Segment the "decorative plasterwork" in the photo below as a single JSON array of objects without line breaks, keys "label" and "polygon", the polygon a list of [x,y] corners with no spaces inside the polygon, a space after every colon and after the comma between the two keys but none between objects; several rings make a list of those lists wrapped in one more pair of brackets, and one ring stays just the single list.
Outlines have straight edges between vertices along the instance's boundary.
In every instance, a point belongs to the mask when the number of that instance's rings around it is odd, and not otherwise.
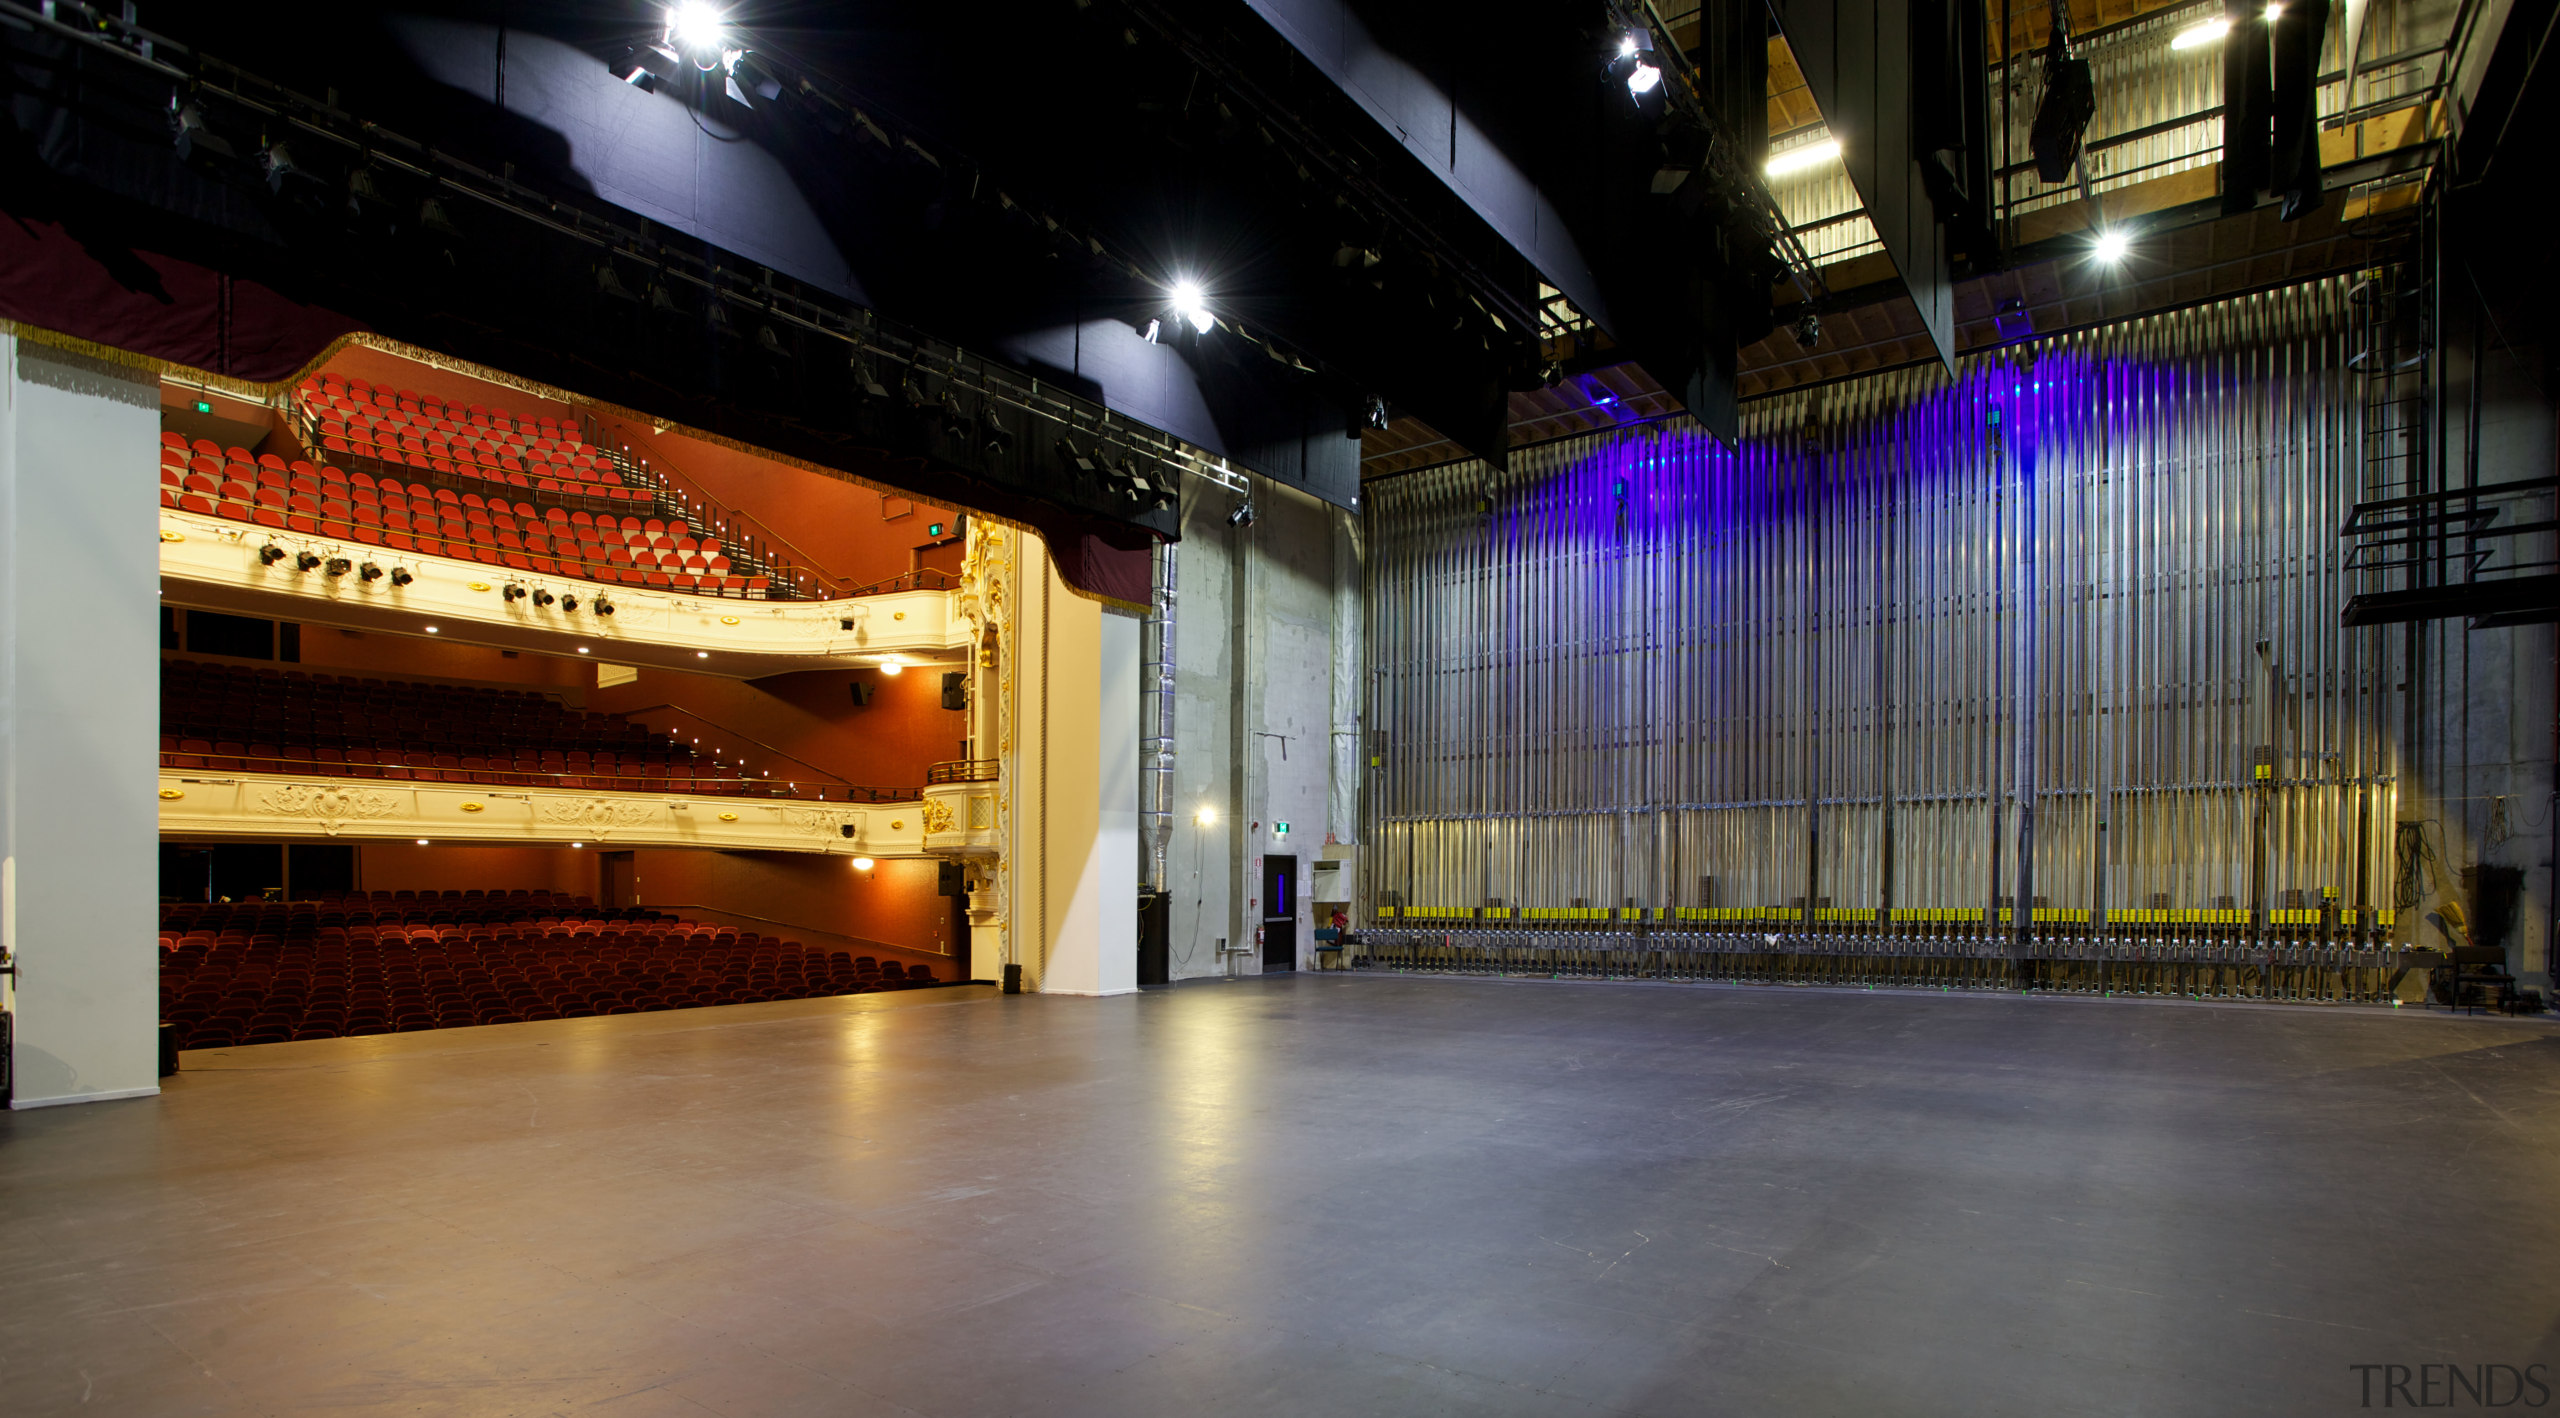
[{"label": "decorative plasterwork", "polygon": [[315,820],[329,835],[336,835],[348,821],[390,818],[400,810],[401,801],[391,793],[350,784],[328,785],[288,781],[253,793],[252,811],[272,816]]},{"label": "decorative plasterwork", "polygon": [[[893,654],[917,663],[961,663],[976,640],[972,626],[952,615],[953,591],[901,591],[835,601],[752,601],[594,582],[260,527],[164,508],[159,549],[164,596],[174,604],[415,635],[434,623],[442,636],[562,654],[586,652],[597,660],[759,676],[789,668],[868,664]],[[323,568],[334,560],[409,568],[415,578],[407,585],[299,568],[298,554],[307,550]],[[554,593],[553,605],[500,598],[494,591],[509,582]],[[289,554],[270,566],[258,554],[271,543]],[[610,618],[594,612],[599,595],[614,605]]]},{"label": "decorative plasterwork", "polygon": [[867,855],[878,858],[926,855],[917,803],[847,804],[630,793],[559,792],[478,784],[340,780],[163,769],[158,800],[161,831],[176,836],[233,839],[324,835],[358,839],[427,839],[437,843],[501,843],[558,845],[609,840],[617,846],[682,846]]}]

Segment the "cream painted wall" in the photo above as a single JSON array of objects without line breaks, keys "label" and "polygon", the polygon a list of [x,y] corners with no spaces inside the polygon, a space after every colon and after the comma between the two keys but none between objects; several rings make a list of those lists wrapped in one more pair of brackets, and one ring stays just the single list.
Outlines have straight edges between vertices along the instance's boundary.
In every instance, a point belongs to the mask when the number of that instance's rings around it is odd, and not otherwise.
[{"label": "cream painted wall", "polygon": [[13,991],[12,1105],[19,1108],[156,1094],[157,1086],[157,798],[158,615],[157,380],[141,372],[0,334],[0,857],[6,860],[0,931],[18,967]]}]

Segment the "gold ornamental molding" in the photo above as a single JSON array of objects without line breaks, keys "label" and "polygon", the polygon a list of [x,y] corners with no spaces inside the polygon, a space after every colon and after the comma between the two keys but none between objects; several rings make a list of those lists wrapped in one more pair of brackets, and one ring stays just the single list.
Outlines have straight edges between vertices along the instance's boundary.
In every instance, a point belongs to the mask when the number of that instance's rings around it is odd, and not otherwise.
[{"label": "gold ornamental molding", "polygon": [[599,837],[608,836],[615,830],[639,828],[664,815],[668,810],[664,803],[590,797],[586,798],[543,798],[535,803],[537,819],[545,824],[586,828]]}]

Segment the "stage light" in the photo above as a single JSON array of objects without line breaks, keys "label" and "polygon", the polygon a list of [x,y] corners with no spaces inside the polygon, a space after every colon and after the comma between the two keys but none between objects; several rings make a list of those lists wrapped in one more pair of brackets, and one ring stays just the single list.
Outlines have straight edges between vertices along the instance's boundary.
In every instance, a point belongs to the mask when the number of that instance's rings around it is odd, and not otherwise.
[{"label": "stage light", "polygon": [[876,864],[873,859],[866,857],[856,857],[850,860],[854,870],[867,872],[873,870]]},{"label": "stage light", "polygon": [[1779,177],[1806,170],[1838,158],[1841,150],[1837,140],[1826,140],[1801,146],[1771,156],[1764,165],[1764,175],[1771,177]]},{"label": "stage light", "polygon": [[298,570],[306,573],[323,565],[323,559],[316,553],[306,550],[295,556],[295,564]]},{"label": "stage light", "polygon": [[1227,521],[1231,527],[1240,528],[1248,527],[1254,523],[1257,513],[1252,503],[1248,501],[1240,504],[1228,514]]},{"label": "stage light", "polygon": [[610,617],[615,614],[615,609],[610,600],[602,596],[598,596],[594,603],[594,613],[600,616]]},{"label": "stage light", "polygon": [[1171,291],[1172,309],[1176,315],[1191,324],[1198,333],[1206,334],[1216,322],[1205,304],[1205,292],[1196,281],[1184,280],[1176,283]]},{"label": "stage light", "polygon": [[404,587],[412,583],[416,577],[408,568],[395,566],[390,573],[390,580],[395,587]]},{"label": "stage light", "polygon": [[2130,252],[2130,238],[2120,230],[2108,230],[2101,233],[2094,244],[2093,253],[2098,261],[2111,265],[2121,262]]},{"label": "stage light", "polygon": [[1632,99],[1639,100],[1659,86],[1662,76],[1660,68],[1653,62],[1654,52],[1653,38],[1649,29],[1636,28],[1625,31],[1609,66],[1610,72],[1623,78]]},{"label": "stage light", "polygon": [[365,582],[370,582],[382,579],[386,573],[377,563],[366,562],[359,571],[360,579]]},{"label": "stage light", "polygon": [[527,589],[520,584],[510,583],[502,589],[502,599],[508,602],[512,602],[523,599],[527,596]]},{"label": "stage light", "polygon": [[722,52],[730,46],[723,11],[704,0],[680,0],[668,10],[667,36],[685,51],[686,56],[701,69],[708,70],[720,65]]},{"label": "stage light", "polygon": [[325,564],[325,573],[332,578],[343,577],[353,569],[353,563],[349,558],[337,557],[328,560]]},{"label": "stage light", "polygon": [[259,558],[264,565],[271,566],[282,560],[287,554],[281,547],[270,544],[260,548]]},{"label": "stage light", "polygon": [[557,598],[545,589],[537,588],[532,595],[533,604],[538,607],[548,607],[554,604]]},{"label": "stage light", "polygon": [[1800,348],[1809,351],[1817,347],[1821,339],[1822,327],[1818,313],[1808,310],[1796,317],[1790,328],[1791,335]]},{"label": "stage light", "polygon": [[2228,19],[2216,17],[2179,32],[2171,39],[2171,49],[2184,50],[2218,42],[2226,36],[2231,26]]},{"label": "stage light", "polygon": [[183,162],[201,152],[207,156],[229,158],[236,154],[231,144],[211,131],[201,111],[195,104],[173,97],[171,113],[176,151]]}]

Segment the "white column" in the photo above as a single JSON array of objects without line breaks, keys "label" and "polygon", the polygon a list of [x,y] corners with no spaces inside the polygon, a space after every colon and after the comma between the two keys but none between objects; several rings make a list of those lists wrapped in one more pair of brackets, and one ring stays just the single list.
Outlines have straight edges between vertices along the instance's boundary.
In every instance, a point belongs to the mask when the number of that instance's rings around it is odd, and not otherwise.
[{"label": "white column", "polygon": [[158,702],[157,379],[149,374],[0,333],[0,643],[0,924],[19,972],[13,979],[13,1106],[21,1108],[157,1094],[157,766]]},{"label": "white column", "polygon": [[1142,623],[1126,614],[1110,613],[1101,617],[1101,639],[1097,759],[1099,768],[1096,856],[1100,884],[1098,994],[1132,993],[1137,987],[1138,892],[1141,868],[1140,777]]}]

